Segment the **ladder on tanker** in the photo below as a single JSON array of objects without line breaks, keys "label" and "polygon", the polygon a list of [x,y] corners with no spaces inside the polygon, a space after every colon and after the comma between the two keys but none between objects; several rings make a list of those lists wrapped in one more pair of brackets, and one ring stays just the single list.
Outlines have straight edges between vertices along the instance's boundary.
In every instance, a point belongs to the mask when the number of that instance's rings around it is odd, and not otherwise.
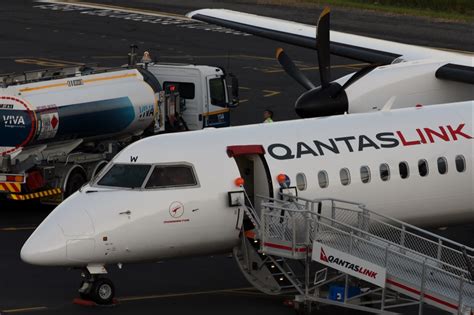
[{"label": "ladder on tanker", "polygon": [[[393,313],[403,307],[416,307],[421,315],[426,304],[453,314],[474,314],[474,276],[473,272],[474,250],[430,232],[369,210],[360,204],[334,199],[320,199],[310,200],[282,194],[282,200],[263,197],[259,214],[247,203],[244,209],[254,228],[241,236],[241,246],[234,249],[234,254],[246,278],[259,289],[268,294],[295,294],[300,310],[309,313],[314,303],[335,305],[375,313]],[[330,299],[330,290],[339,284],[339,297]]]}]

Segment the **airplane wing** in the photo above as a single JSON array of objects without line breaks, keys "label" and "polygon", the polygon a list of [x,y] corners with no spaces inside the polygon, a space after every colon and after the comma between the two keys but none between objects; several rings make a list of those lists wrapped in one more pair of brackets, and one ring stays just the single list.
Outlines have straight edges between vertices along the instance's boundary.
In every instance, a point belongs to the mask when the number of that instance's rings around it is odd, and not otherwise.
[{"label": "airplane wing", "polygon": [[[388,64],[399,61],[411,61],[425,59],[432,59],[446,61],[445,65],[439,68],[436,74],[436,78],[474,84],[474,54],[462,53],[406,44],[339,32],[331,31],[330,36],[331,40],[330,49],[332,54],[371,63]],[[225,27],[258,36],[316,50],[316,27],[311,25],[223,9],[201,9],[186,14],[189,18]]]}]

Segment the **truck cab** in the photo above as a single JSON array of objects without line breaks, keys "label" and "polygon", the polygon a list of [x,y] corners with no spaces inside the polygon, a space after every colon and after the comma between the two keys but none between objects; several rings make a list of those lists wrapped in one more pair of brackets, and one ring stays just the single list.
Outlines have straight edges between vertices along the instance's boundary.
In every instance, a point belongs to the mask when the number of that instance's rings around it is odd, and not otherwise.
[{"label": "truck cab", "polygon": [[237,105],[238,91],[237,80],[233,78],[232,83],[232,91],[230,94],[227,88],[226,75],[222,68],[204,65],[181,64],[169,63],[149,63],[147,68],[158,80],[165,90],[172,88],[178,89],[180,97],[183,102],[182,116],[189,130],[197,130],[208,127],[225,127],[230,125],[230,108]]}]

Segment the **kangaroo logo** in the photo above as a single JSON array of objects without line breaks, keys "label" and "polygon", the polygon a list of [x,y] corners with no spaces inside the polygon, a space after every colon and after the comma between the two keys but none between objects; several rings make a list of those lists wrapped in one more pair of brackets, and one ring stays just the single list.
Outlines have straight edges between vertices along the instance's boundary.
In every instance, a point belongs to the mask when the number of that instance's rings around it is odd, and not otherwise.
[{"label": "kangaroo logo", "polygon": [[322,247],[321,246],[320,259],[320,260],[325,262],[329,262],[325,252],[324,251]]},{"label": "kangaroo logo", "polygon": [[177,218],[181,217],[184,213],[184,205],[180,202],[176,201],[172,203],[171,204],[169,208],[169,212],[172,218]]}]

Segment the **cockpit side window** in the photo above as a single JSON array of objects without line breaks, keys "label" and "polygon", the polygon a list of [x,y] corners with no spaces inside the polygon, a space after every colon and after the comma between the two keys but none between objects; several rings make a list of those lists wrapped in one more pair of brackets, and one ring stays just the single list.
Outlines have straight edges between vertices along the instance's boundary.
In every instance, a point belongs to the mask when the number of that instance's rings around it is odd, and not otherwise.
[{"label": "cockpit side window", "polygon": [[141,188],[146,177],[150,171],[151,165],[129,164],[114,164],[105,174],[103,177],[98,180],[97,185],[104,186],[116,187],[127,188]]},{"label": "cockpit side window", "polygon": [[173,187],[182,187],[197,186],[197,180],[192,167],[189,165],[156,165],[153,171],[146,184],[145,189],[153,189]]}]

